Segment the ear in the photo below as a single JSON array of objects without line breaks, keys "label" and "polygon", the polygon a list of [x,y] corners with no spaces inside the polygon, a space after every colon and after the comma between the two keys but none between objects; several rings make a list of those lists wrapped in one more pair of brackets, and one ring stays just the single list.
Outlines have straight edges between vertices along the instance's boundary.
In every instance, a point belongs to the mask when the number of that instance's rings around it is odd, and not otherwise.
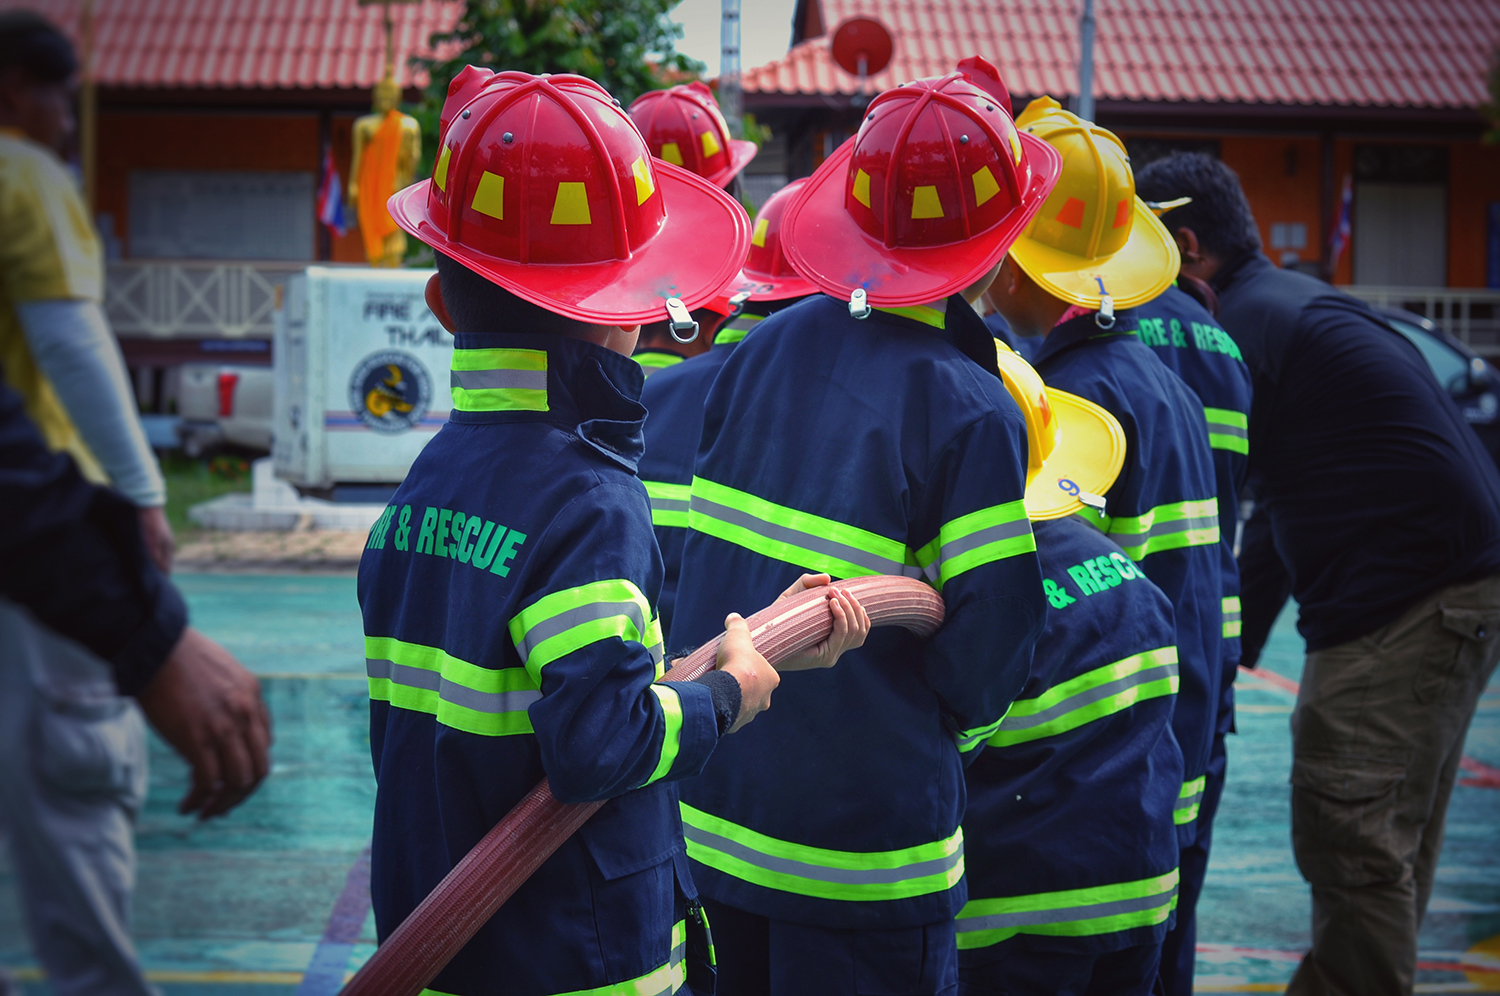
[{"label": "ear", "polygon": [[1182,260],[1188,263],[1199,262],[1202,258],[1202,251],[1196,234],[1192,229],[1185,227],[1179,227],[1173,233],[1174,238],[1177,242]]},{"label": "ear", "polygon": [[435,272],[426,284],[424,295],[425,301],[428,307],[444,328],[451,333],[456,333],[456,327],[447,309],[442,297],[440,276]]}]

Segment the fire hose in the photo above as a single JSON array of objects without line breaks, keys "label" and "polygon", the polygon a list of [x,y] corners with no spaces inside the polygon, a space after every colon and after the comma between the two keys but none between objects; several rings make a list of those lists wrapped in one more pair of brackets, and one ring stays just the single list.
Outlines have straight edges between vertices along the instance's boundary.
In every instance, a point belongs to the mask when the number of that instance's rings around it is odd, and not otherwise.
[{"label": "fire hose", "polygon": [[[529,877],[603,805],[604,801],[564,805],[553,796],[545,779],[526,795],[448,874],[380,947],[342,990],[343,996],[416,996]],[[827,640],[833,626],[825,588],[808,590],[756,613],[746,621],[755,647],[774,666]],[[925,638],[943,624],[943,599],[929,586],[905,577],[868,576],[834,583],[852,594],[867,611],[873,626],[899,626]],[[690,682],[713,668],[722,635],[675,663],[666,678]]]}]

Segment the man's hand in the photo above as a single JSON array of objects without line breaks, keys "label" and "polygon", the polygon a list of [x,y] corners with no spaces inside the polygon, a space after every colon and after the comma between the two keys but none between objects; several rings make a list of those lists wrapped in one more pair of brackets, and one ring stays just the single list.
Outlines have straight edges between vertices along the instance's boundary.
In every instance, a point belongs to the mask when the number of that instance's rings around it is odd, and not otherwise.
[{"label": "man's hand", "polygon": [[[833,627],[829,638],[803,654],[776,665],[779,672],[832,667],[844,652],[862,646],[872,626],[867,613],[854,597],[843,589],[828,587],[828,604],[833,617]],[[778,598],[778,602],[813,588],[831,585],[831,577],[826,574],[804,574]]]},{"label": "man's hand", "polygon": [[747,724],[758,714],[769,707],[771,695],[779,683],[779,674],[754,647],[746,621],[738,613],[732,613],[725,619],[726,632],[718,648],[716,668],[732,675],[738,681],[741,691],[741,704],[738,716],[727,733],[734,733]]},{"label": "man's hand", "polygon": [[271,738],[270,719],[256,678],[233,658],[227,650],[194,629],[187,628],[165,664],[136,698],[152,725],[192,768],[193,785],[178,807],[182,814],[198,812],[203,820],[226,813],[250,795],[267,774]]},{"label": "man's hand", "polygon": [[142,537],[149,555],[158,568],[164,573],[170,573],[175,545],[175,539],[162,506],[139,508],[139,515]]}]

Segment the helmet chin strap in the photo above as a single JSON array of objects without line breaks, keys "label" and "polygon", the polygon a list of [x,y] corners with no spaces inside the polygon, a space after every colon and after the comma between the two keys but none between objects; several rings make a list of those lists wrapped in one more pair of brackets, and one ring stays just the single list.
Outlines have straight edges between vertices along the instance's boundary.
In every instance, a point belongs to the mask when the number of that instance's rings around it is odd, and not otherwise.
[{"label": "helmet chin strap", "polygon": [[1114,326],[1116,321],[1114,307],[1111,295],[1102,292],[1100,306],[1095,316],[1095,324],[1102,329],[1110,329]]},{"label": "helmet chin strap", "polygon": [[677,342],[687,344],[697,340],[699,333],[699,323],[693,319],[690,312],[678,297],[670,297],[665,302],[670,333]]},{"label": "helmet chin strap", "polygon": [[860,320],[867,319],[872,312],[872,307],[868,304],[866,291],[862,288],[853,290],[848,307],[851,317]]}]

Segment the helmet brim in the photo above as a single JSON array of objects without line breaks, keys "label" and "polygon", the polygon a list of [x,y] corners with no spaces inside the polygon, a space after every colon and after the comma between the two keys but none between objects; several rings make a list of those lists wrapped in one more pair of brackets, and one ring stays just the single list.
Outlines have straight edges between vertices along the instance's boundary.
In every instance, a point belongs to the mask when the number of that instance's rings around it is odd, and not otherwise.
[{"label": "helmet brim", "polygon": [[727,186],[757,154],[759,148],[754,142],[732,138],[729,142],[729,164],[712,176],[707,178],[710,182],[722,188]]},{"label": "helmet brim", "polygon": [[796,270],[821,291],[846,301],[855,289],[864,288],[869,304],[880,306],[906,306],[930,303],[969,287],[999,261],[1039,211],[1062,171],[1061,155],[1048,144],[1021,131],[1018,136],[1025,147],[1031,170],[1031,183],[1011,217],[984,233],[958,243],[922,248],[889,247],[864,231],[845,208],[845,180],[855,141],[850,138],[814,173],[787,211],[782,224],[782,248]]},{"label": "helmet brim", "polygon": [[396,192],[386,204],[394,222],[407,233],[518,296],[548,310],[579,321],[602,324],[624,324],[665,320],[665,299],[677,296],[689,310],[708,304],[736,276],[748,252],[751,234],[750,221],[744,209],[719,187],[689,171],[654,160],[658,192],[664,199],[668,219],[656,236],[626,259],[593,263],[527,264],[483,254],[449,240],[445,232],[432,220],[427,209],[430,178]]},{"label": "helmet brim", "polygon": [[748,300],[755,301],[776,301],[819,293],[819,287],[811,282],[798,276],[777,276],[745,268],[742,272],[742,288],[752,291]]},{"label": "helmet brim", "polygon": [[1120,424],[1109,412],[1087,399],[1048,387],[1047,400],[1058,426],[1056,445],[1026,489],[1025,502],[1028,518],[1038,521],[1060,518],[1083,511],[1087,507],[1075,495],[1075,490],[1097,495],[1104,495],[1114,483],[1122,469],[1126,451],[1126,439]]},{"label": "helmet brim", "polygon": [[1144,201],[1137,197],[1134,201],[1134,214],[1130,236],[1122,248],[1106,260],[1091,260],[1058,250],[1023,234],[1012,247],[1010,255],[1032,280],[1054,297],[1082,307],[1096,309],[1101,306],[1100,282],[1116,309],[1135,307],[1154,299],[1176,279],[1180,266],[1179,250],[1173,237]]}]

